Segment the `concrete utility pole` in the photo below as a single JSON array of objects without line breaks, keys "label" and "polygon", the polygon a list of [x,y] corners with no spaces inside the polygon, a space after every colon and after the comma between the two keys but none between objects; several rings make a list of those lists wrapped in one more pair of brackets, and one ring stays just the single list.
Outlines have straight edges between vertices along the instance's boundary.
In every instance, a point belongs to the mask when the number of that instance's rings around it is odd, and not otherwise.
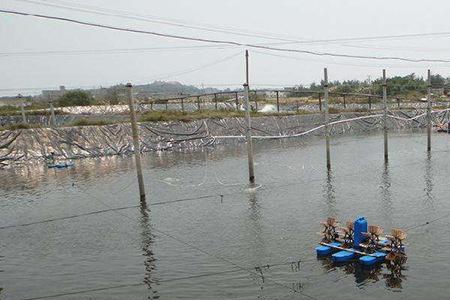
[{"label": "concrete utility pole", "polygon": [[137,125],[135,112],[134,101],[132,94],[132,86],[131,82],[126,84],[127,90],[130,114],[132,133],[133,142],[134,146],[134,150],[136,165],[138,181],[139,186],[140,198],[141,204],[146,205],[146,198],[142,170],[140,152],[139,133]]},{"label": "concrete utility pole", "polygon": [[428,70],[428,83],[427,102],[427,151],[430,152],[431,150],[431,128],[432,130],[431,121],[431,72],[432,71]]},{"label": "concrete utility pole", "polygon": [[250,113],[249,90],[249,60],[248,49],[245,53],[246,61],[246,82],[244,85],[244,89],[245,111],[245,115],[247,123],[246,136],[248,156],[249,179],[250,184],[254,186],[255,180],[254,172],[253,151],[253,146],[251,134],[251,122]]},{"label": "concrete utility pole", "polygon": [[25,124],[27,124],[27,119],[25,113],[24,107],[24,103],[22,101],[23,96],[20,94],[18,94],[17,98],[19,99],[20,103],[22,119],[22,123]]},{"label": "concrete utility pole", "polygon": [[383,118],[384,141],[384,156],[385,162],[388,162],[388,137],[387,118],[387,88],[386,75],[386,71],[387,70],[383,69],[383,103],[384,107]]},{"label": "concrete utility pole", "polygon": [[327,169],[329,170],[331,169],[330,148],[330,143],[329,122],[329,116],[328,95],[328,77],[327,68],[324,68],[324,109],[325,129],[326,147],[326,151]]}]

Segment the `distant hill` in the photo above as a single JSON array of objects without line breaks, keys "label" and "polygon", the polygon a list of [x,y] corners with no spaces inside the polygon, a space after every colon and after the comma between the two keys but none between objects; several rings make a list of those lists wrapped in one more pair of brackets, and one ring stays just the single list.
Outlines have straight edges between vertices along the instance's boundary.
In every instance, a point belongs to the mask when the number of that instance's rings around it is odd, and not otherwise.
[{"label": "distant hill", "polygon": [[191,94],[197,94],[215,92],[219,90],[212,88],[200,89],[194,86],[190,85],[185,85],[175,81],[168,82],[160,81],[156,81],[150,84],[142,85],[136,85],[135,88],[136,91],[144,94],[155,94],[168,95]]}]

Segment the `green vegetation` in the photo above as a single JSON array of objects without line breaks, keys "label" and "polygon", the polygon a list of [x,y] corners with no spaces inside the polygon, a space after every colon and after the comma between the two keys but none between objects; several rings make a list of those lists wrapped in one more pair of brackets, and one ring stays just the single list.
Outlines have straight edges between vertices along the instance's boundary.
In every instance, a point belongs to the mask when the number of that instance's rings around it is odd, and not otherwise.
[{"label": "green vegetation", "polygon": [[[176,121],[189,122],[200,119],[210,119],[212,118],[219,119],[237,117],[244,117],[245,115],[243,111],[219,110],[199,110],[201,111],[190,112],[168,111],[154,111],[146,113],[141,116],[139,120],[141,122],[148,122],[171,121]],[[279,113],[269,113],[251,112],[251,117],[268,116],[282,116],[286,115],[307,114],[308,112],[301,110],[299,112]]]},{"label": "green vegetation", "polygon": [[0,106],[0,116],[8,116],[13,115],[20,114],[20,108],[15,106],[9,105],[5,106]]},{"label": "green vegetation", "polygon": [[[419,99],[425,95],[427,91],[427,81],[413,73],[405,76],[396,76],[387,79],[387,91],[389,96],[400,97],[415,100]],[[369,80],[362,81],[358,80],[336,81],[329,82],[330,92],[339,93],[352,93],[375,94],[381,95],[382,91],[382,79],[378,78],[372,82]],[[323,81],[320,84],[312,83],[309,87],[301,86],[295,88],[295,91],[289,93],[288,96],[293,97],[305,96],[305,92],[323,92]],[[450,90],[450,78],[445,78],[438,74],[431,76],[431,83],[434,88],[442,88],[445,90]]]},{"label": "green vegetation", "polygon": [[40,128],[41,126],[37,124],[32,124],[16,123],[18,124],[13,124],[2,126],[0,126],[0,131],[9,130],[14,130],[27,129],[36,128]]},{"label": "green vegetation", "polygon": [[75,106],[87,106],[92,105],[96,102],[95,101],[91,94],[85,91],[79,90],[73,90],[75,91],[70,91],[66,93],[58,99],[58,104],[60,107]]}]

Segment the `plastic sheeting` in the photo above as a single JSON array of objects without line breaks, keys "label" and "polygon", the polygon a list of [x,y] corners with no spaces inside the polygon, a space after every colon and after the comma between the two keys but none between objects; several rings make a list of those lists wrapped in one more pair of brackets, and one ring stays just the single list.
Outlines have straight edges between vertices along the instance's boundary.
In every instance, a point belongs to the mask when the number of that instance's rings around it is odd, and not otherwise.
[{"label": "plastic sheeting", "polygon": [[[115,124],[117,125],[53,128],[41,128],[0,132],[0,167],[41,159],[53,152],[58,157],[69,158],[73,159],[78,158],[130,154],[134,151],[129,124]],[[212,119],[187,122],[172,122],[144,123],[140,124],[140,131],[141,151],[188,150],[207,145],[211,146],[224,143],[245,142],[245,120],[241,118],[229,118],[227,119]],[[255,140],[265,139],[304,138],[315,135],[323,135],[323,116],[318,113],[308,115],[272,116],[252,118],[252,135]],[[347,114],[330,115],[330,134],[335,135],[349,133],[374,131],[382,128],[382,114],[345,113]],[[388,125],[390,129],[418,128],[426,126],[426,114],[417,112],[389,112]],[[448,109],[432,113],[432,123],[442,123],[447,121],[449,117]]]}]

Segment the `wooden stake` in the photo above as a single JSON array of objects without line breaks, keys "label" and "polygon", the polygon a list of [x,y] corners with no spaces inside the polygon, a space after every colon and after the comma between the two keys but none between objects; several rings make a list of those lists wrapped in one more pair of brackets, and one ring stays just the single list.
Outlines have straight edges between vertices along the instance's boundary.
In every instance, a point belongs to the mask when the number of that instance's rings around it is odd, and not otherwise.
[{"label": "wooden stake", "polygon": [[133,84],[129,83],[126,85],[127,89],[129,106],[131,123],[133,143],[134,145],[134,150],[136,165],[138,181],[139,186],[140,198],[141,204],[146,205],[146,198],[142,170],[140,152],[139,133],[137,124],[135,112],[134,101],[132,94],[132,85]]},{"label": "wooden stake", "polygon": [[56,127],[56,119],[54,109],[53,103],[51,101],[50,103],[50,111],[51,115],[50,117],[51,119],[50,124],[52,127]]},{"label": "wooden stake", "polygon": [[[25,113],[24,107],[24,103],[22,101],[20,104],[22,118],[22,122],[23,124],[27,124],[27,119]],[[20,102],[22,98],[23,98],[21,94],[20,94],[17,96]]]},{"label": "wooden stake", "polygon": [[319,92],[319,111],[322,112],[322,102],[321,95]]},{"label": "wooden stake", "polygon": [[218,108],[217,98],[217,94],[215,92],[214,94],[214,98],[215,106],[215,110],[219,109]]}]

